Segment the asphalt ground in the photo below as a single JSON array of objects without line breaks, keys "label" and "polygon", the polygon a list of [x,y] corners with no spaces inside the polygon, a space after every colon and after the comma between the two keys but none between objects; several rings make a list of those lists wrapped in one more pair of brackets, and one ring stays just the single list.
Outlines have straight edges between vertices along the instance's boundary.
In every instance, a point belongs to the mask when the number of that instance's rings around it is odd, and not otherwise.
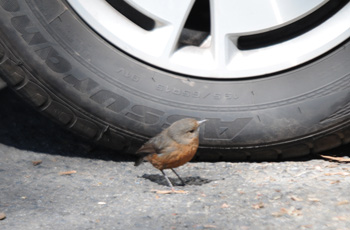
[{"label": "asphalt ground", "polygon": [[[75,136],[60,127],[25,104],[10,89],[5,89],[0,92],[0,230],[15,229],[350,229],[350,164],[345,162],[332,161],[316,156],[279,162],[192,162],[176,169],[187,184],[182,187],[180,182],[170,170],[166,171],[176,188],[188,192],[184,194],[157,194],[155,190],[168,190],[167,184],[160,172],[148,164],[135,168],[133,164],[134,157],[98,147]],[[322,154],[340,157],[344,160],[349,160],[350,144]]]}]

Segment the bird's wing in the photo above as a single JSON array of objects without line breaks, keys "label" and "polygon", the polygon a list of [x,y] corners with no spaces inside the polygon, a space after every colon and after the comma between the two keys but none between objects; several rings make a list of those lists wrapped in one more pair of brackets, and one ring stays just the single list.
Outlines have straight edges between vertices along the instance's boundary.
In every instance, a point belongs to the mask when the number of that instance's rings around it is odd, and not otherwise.
[{"label": "bird's wing", "polygon": [[151,154],[155,154],[153,153],[159,154],[163,151],[162,150],[168,146],[169,146],[169,143],[173,141],[171,138],[169,138],[166,132],[166,130],[163,131],[163,132],[149,140],[144,145],[140,147],[140,149],[136,151],[136,154],[140,154],[142,153],[147,154],[145,153]]},{"label": "bird's wing", "polygon": [[162,154],[167,147],[168,149],[169,143],[173,140],[166,136],[165,133],[162,133],[154,137],[147,142],[136,151],[136,155],[138,155],[138,159],[136,160],[135,165],[136,166],[140,165],[144,160],[145,157],[152,154]]},{"label": "bird's wing", "polygon": [[148,142],[146,143],[137,150],[136,153],[138,155],[142,155],[146,154],[146,155],[150,154],[157,153],[157,151],[155,147],[152,143]]}]

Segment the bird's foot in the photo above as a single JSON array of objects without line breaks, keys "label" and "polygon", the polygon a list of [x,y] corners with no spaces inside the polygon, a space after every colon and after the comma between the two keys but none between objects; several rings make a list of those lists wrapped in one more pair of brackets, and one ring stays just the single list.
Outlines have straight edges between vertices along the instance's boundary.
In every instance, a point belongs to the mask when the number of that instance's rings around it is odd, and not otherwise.
[{"label": "bird's foot", "polygon": [[170,190],[151,190],[151,191],[156,193],[159,194],[174,194],[172,193],[181,194],[187,194],[188,192],[189,191],[179,190],[172,189]]}]

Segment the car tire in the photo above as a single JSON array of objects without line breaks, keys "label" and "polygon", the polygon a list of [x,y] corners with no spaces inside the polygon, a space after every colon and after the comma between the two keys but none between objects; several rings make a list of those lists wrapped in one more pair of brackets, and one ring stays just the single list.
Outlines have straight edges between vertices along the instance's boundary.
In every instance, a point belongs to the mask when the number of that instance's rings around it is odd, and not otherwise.
[{"label": "car tire", "polygon": [[349,39],[326,53],[308,62],[286,70],[260,77],[222,80],[194,77],[167,71],[148,64],[131,56],[109,43],[87,25],[65,1],[27,0],[0,0],[0,71],[7,84],[20,95],[43,113],[72,131],[95,142],[125,153],[132,153],[144,142],[178,119],[189,117],[208,120],[200,131],[200,146],[196,160],[276,160],[308,155],[336,147],[350,142],[350,43]]}]

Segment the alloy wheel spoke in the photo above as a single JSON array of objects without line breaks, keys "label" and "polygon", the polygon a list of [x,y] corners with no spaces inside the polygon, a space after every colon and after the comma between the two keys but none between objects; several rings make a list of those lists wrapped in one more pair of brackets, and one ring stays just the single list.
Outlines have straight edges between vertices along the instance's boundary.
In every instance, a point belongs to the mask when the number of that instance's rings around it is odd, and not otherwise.
[{"label": "alloy wheel spoke", "polygon": [[165,58],[169,58],[175,49],[180,35],[195,0],[130,0],[126,0],[129,4],[136,8],[137,10],[151,18],[156,22],[156,28],[150,32],[154,34],[148,36],[153,41],[158,41],[154,43],[157,47],[154,48],[162,51],[161,57]]}]

